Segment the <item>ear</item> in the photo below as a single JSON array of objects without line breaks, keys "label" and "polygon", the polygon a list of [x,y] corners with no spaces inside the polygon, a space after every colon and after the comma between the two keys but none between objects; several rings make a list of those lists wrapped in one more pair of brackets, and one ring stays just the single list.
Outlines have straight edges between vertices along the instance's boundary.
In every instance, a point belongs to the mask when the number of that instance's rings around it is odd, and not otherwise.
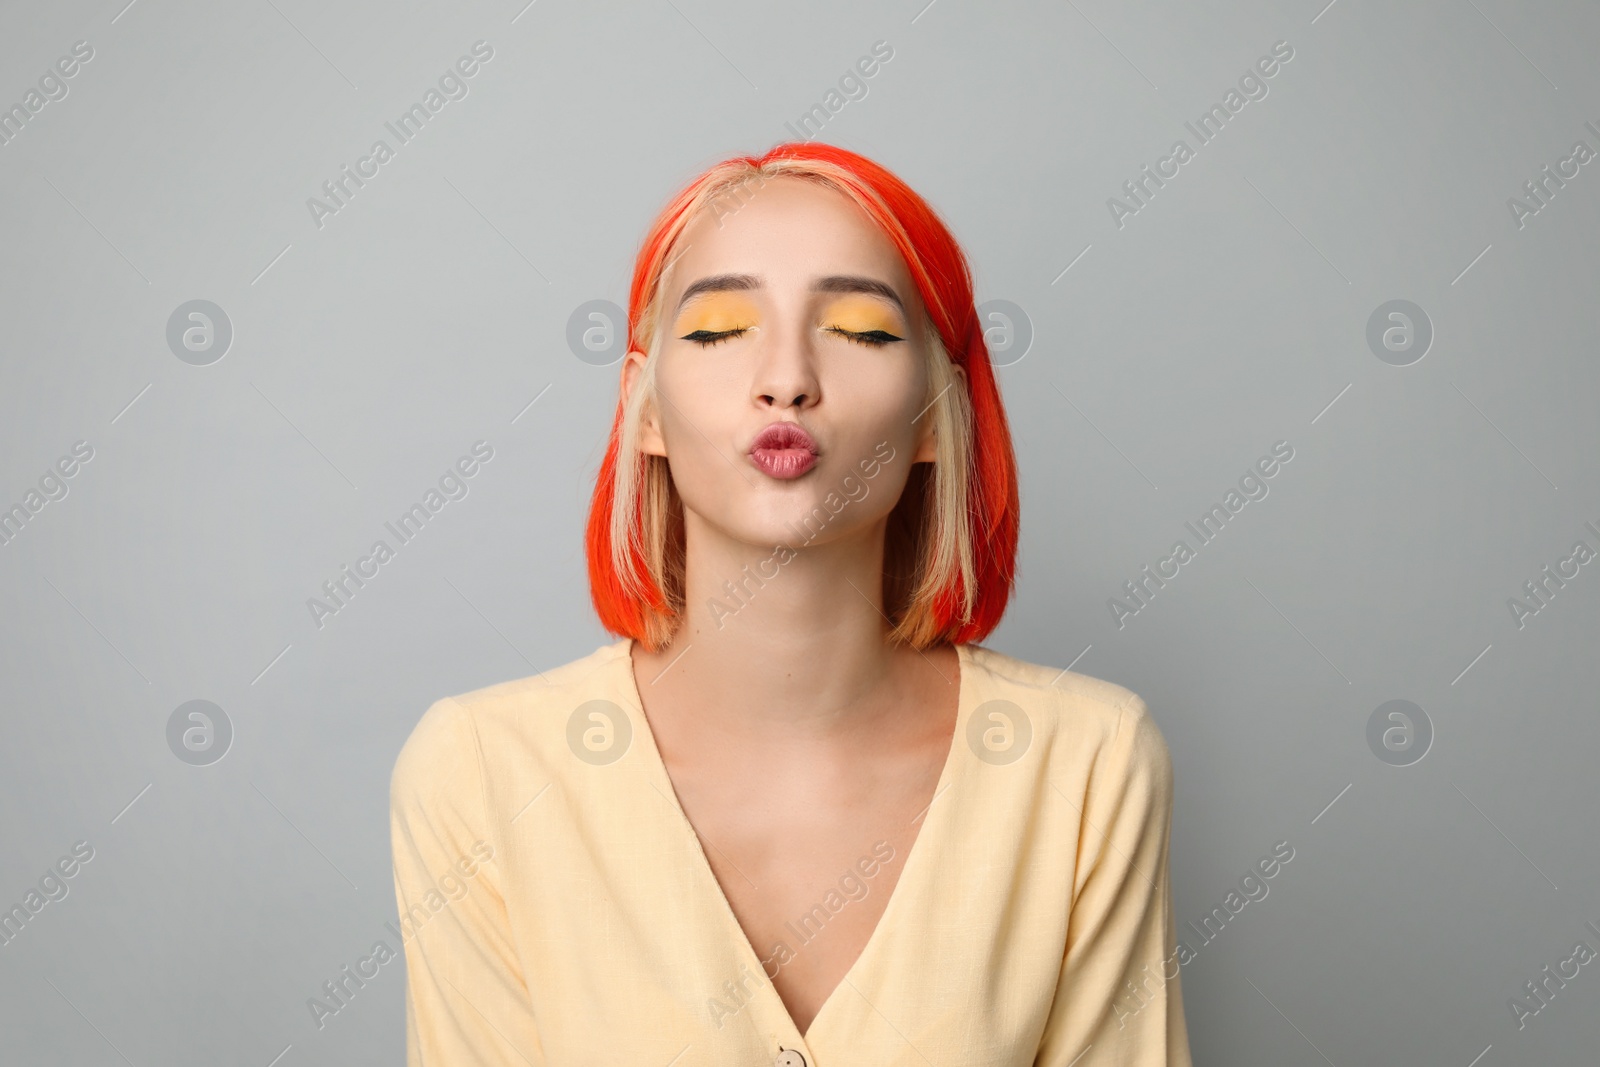
[{"label": "ear", "polygon": [[[657,408],[652,399],[646,401],[640,417],[639,434],[639,448],[644,454],[666,456],[664,440],[659,422]],[[620,385],[624,406],[628,403],[634,389],[639,388],[647,358],[644,353],[631,349],[625,357],[622,367]]]},{"label": "ear", "polygon": [[[914,455],[911,462],[935,462],[937,458],[936,422],[931,416],[934,408],[930,407],[924,418],[919,421],[921,425],[920,435]],[[966,369],[958,364],[951,364],[956,380],[951,388],[964,390],[966,386]]]}]

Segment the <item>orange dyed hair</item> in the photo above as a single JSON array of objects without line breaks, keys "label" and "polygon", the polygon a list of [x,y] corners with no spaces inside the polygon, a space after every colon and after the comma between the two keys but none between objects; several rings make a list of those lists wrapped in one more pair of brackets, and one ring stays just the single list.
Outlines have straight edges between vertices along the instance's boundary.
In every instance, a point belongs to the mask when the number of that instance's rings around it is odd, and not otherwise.
[{"label": "orange dyed hair", "polygon": [[[684,532],[682,506],[664,457],[643,454],[636,445],[638,414],[653,392],[653,368],[661,342],[662,282],[677,237],[701,211],[736,212],[749,188],[776,177],[794,177],[832,188],[853,200],[898,249],[916,286],[932,341],[929,409],[935,418],[936,462],[915,464],[899,501],[891,511],[885,547],[884,608],[893,625],[890,640],[915,647],[981,641],[997,626],[1011,596],[1019,531],[1019,494],[1010,432],[975,304],[970,268],[952,233],[929,205],[892,172],[857,153],[822,143],[790,142],[757,157],[735,156],[710,168],[676,193],[652,224],[637,254],[628,306],[628,349],[644,352],[648,359],[631,404],[621,395],[592,497],[585,537],[592,600],[604,628],[655,649],[668,641],[681,620],[684,600]],[[949,366],[965,369],[965,388]]]}]

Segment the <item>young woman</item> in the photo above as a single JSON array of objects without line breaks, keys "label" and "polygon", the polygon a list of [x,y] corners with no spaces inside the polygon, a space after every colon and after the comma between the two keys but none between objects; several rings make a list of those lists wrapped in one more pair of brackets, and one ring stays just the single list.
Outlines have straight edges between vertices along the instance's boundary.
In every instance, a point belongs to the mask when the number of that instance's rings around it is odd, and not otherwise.
[{"label": "young woman", "polygon": [[1018,531],[1017,483],[1009,434],[962,251],[930,206],[885,168],[839,147],[798,142],[719,164],[685,187],[656,220],[637,258],[617,413],[594,493],[587,538],[592,596],[603,625],[622,638],[562,667],[433,703],[400,752],[391,783],[394,867],[406,962],[409,1065],[689,1065],[1147,1067],[1190,1064],[1166,866],[1173,784],[1170,754],[1141,698],[1115,683],[1018,660],[976,643],[995,628],[1010,596]]}]

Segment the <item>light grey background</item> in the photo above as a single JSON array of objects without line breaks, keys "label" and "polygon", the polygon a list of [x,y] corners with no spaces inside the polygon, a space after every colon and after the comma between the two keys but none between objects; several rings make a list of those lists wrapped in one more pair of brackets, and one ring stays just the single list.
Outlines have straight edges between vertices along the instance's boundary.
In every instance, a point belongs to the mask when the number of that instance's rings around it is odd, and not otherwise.
[{"label": "light grey background", "polygon": [[[767,5],[680,0],[626,4],[116,0],[6,6],[0,16],[0,103],[10,108],[79,39],[95,54],[0,152],[0,506],[11,508],[81,439],[94,455],[0,552],[5,731],[0,746],[0,906],[10,909],[77,840],[95,855],[0,953],[0,1044],[15,1063],[304,1065],[401,1062],[404,963],[391,964],[319,1030],[305,1001],[382,936],[395,911],[387,824],[387,779],[399,746],[431,700],[569,661],[613,640],[594,621],[581,562],[583,512],[614,407],[617,367],[584,363],[566,345],[568,316],[591,299],[625,304],[634,248],[665,196],[717,158],[767,149],[881,39],[894,55],[818,133],[891,166],[945,214],[972,257],[981,298],[1014,301],[1032,323],[1032,348],[999,372],[1021,464],[1024,527],[1017,600],[989,647],[1120,682],[1146,698],[1169,741],[1178,782],[1171,855],[1177,920],[1198,923],[1279,840],[1296,856],[1181,974],[1199,1064],[1580,1064],[1600,1042],[1600,963],[1586,966],[1520,1031],[1507,1002],[1600,925],[1595,840],[1600,564],[1589,563],[1520,627],[1507,602],[1581,540],[1600,548],[1595,345],[1600,162],[1589,163],[1519,228],[1507,202],[1580,140],[1600,150],[1599,8],[1492,0],[1182,3]],[[469,487],[320,629],[306,605],[481,438],[495,450]],[[481,38],[494,58],[320,229],[305,204]],[[1280,440],[1295,454],[1222,532],[1120,629],[1106,605]],[[1279,40],[1294,57],[1121,228],[1106,202],[1160,157]],[[190,767],[167,746],[168,718],[194,698],[223,707],[235,734],[220,762]],[[1435,734],[1424,760],[1393,767],[1368,748],[1367,719],[1394,698],[1420,705]],[[235,334],[222,360],[195,367],[168,349],[167,318],[195,298],[221,306]],[[1421,306],[1435,334],[1422,360],[1394,367],[1367,345],[1368,317],[1395,298]]]}]

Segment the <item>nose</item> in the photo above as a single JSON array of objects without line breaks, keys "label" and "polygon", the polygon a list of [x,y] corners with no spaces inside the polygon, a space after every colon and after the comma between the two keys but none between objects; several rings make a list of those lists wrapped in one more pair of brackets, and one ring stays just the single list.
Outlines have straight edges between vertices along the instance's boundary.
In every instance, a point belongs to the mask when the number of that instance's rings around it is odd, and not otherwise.
[{"label": "nose", "polygon": [[814,407],[821,400],[821,389],[814,349],[804,330],[790,331],[774,329],[768,336],[760,351],[752,383],[752,396],[761,407],[782,409],[787,407],[804,408]]}]

